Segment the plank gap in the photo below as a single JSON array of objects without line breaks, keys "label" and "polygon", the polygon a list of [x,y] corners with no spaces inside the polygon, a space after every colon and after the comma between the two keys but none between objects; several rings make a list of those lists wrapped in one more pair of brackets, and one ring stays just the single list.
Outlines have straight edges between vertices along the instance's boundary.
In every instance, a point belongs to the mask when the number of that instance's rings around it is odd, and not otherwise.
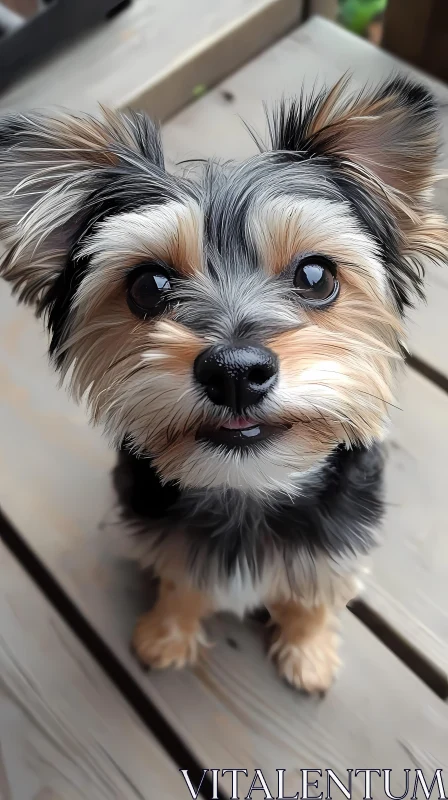
[{"label": "plank gap", "polygon": [[[178,735],[145,693],[135,682],[114,654],[90,624],[40,560],[28,546],[0,509],[0,539],[21,565],[31,579],[89,652],[144,724],[151,732],[179,768],[188,769],[190,779],[194,786],[199,786],[203,773],[203,769]],[[213,797],[212,780],[206,774],[202,780],[201,796],[206,797]],[[224,795],[218,791],[218,800],[226,800]]]},{"label": "plank gap", "polygon": [[[411,645],[409,641],[400,636],[399,632],[391,625],[375,610],[362,599],[358,598],[348,605],[348,610],[375,635],[377,639],[389,649],[395,655],[440,698],[444,701],[448,701],[448,680],[446,675],[440,671],[420,652]],[[267,624],[270,618],[269,611],[263,607],[249,615],[250,619],[263,625]]]},{"label": "plank gap", "polygon": [[408,355],[406,359],[407,365],[436,385],[448,394],[448,377],[421,359],[414,355]]},{"label": "plank gap", "polygon": [[422,653],[415,649],[409,641],[400,636],[399,631],[391,626],[381,615],[361,598],[351,601],[348,607],[352,614],[370,630],[376,637],[383,644],[392,652],[440,698],[444,701],[448,701],[448,681],[447,676],[438,670]]},{"label": "plank gap", "polygon": [[130,6],[132,0],[122,0],[116,4],[113,8],[106,13],[106,19],[113,19],[119,14]]}]

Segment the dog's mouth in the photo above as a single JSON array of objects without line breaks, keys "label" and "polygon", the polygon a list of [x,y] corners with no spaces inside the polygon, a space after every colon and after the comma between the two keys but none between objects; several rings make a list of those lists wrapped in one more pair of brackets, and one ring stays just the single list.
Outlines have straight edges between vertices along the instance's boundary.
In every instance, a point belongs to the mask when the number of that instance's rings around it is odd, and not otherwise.
[{"label": "dog's mouth", "polygon": [[200,427],[196,435],[196,439],[216,445],[224,446],[230,449],[237,448],[246,448],[273,438],[288,430],[290,426],[282,424],[261,423],[249,418],[237,417],[218,427],[209,424],[205,424]]}]

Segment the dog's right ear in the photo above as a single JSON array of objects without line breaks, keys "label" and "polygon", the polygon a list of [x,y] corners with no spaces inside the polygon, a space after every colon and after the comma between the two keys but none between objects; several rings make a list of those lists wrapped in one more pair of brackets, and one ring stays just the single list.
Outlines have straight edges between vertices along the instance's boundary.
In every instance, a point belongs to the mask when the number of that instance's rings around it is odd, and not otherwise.
[{"label": "dog's right ear", "polygon": [[45,299],[65,264],[69,252],[93,225],[107,213],[113,185],[114,201],[126,209],[143,202],[143,196],[151,203],[151,192],[158,192],[166,177],[158,128],[144,115],[128,111],[127,115],[103,110],[104,120],[69,113],[51,117],[40,114],[26,115],[13,115],[0,119],[0,275],[11,283],[20,300],[35,305],[39,314],[46,306]]}]

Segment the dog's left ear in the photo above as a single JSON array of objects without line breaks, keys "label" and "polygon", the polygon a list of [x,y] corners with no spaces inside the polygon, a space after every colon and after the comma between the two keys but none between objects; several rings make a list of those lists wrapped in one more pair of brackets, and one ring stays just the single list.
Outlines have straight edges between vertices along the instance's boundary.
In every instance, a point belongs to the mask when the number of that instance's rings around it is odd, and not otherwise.
[{"label": "dog's left ear", "polygon": [[35,305],[38,313],[47,307],[49,293],[64,268],[70,250],[95,222],[110,210],[111,197],[119,198],[127,210],[143,195],[150,203],[152,194],[158,192],[166,177],[158,128],[144,115],[132,112],[124,114],[103,110],[103,119],[67,113],[51,116],[40,114],[6,116],[0,120],[0,275],[11,282],[20,300]]},{"label": "dog's left ear", "polygon": [[354,95],[347,92],[349,79],[343,78],[329,91],[324,90],[307,101],[303,99],[282,105],[270,128],[272,149],[277,150],[294,151],[304,157],[327,156],[362,170],[366,179],[372,177],[384,185],[414,198],[432,183],[434,166],[438,151],[439,133],[437,106],[431,95],[424,87],[401,78],[390,80],[371,93],[365,91]]},{"label": "dog's left ear", "polygon": [[401,78],[396,78],[385,83],[373,92],[365,91],[352,96],[347,92],[348,80],[343,78],[331,90],[322,92],[309,99],[283,103],[270,123],[271,147],[296,160],[321,159],[323,168],[327,169],[344,196],[350,199],[368,228],[375,229],[387,255],[388,269],[394,297],[400,312],[411,303],[414,295],[422,295],[422,277],[426,260],[445,263],[448,259],[448,222],[431,207],[431,190],[436,178],[435,168],[439,143],[439,123],[436,103],[430,93],[422,86]]}]

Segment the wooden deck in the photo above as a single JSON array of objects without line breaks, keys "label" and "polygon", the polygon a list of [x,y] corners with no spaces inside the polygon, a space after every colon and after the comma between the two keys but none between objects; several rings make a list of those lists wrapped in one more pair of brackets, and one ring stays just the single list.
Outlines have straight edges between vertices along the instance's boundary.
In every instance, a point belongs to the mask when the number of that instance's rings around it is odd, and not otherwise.
[{"label": "wooden deck", "polygon": [[[5,542],[0,555],[0,800],[177,800],[191,796],[178,768],[189,768],[196,779],[202,768],[247,769],[250,777],[240,776],[240,798],[247,794],[255,767],[262,769],[275,797],[278,769],[285,768],[285,797],[301,789],[301,769],[330,768],[345,779],[349,768],[388,768],[397,773],[396,794],[402,793],[403,769],[422,768],[431,779],[436,769],[444,767],[448,792],[448,545],[446,494],[448,436],[447,271],[429,270],[428,304],[417,309],[411,324],[411,364],[403,381],[389,448],[388,503],[384,546],[374,554],[364,597],[343,615],[344,665],[338,682],[324,699],[304,697],[280,682],[264,655],[263,630],[258,622],[240,623],[228,616],[213,620],[207,628],[214,645],[196,668],[182,672],[143,673],[128,650],[134,618],[148,606],[144,578],[117,552],[109,523],[113,501],[108,472],[114,459],[99,433],[86,426],[84,414],[59,390],[45,359],[45,337],[27,309],[17,309],[4,284],[0,284],[0,505],[6,517],[0,525]],[[262,104],[296,92],[300,86],[335,80],[349,68],[359,85],[408,67],[317,17],[286,36],[165,124],[163,134],[170,161],[206,155],[241,158],[255,151],[240,118],[264,131]],[[189,87],[179,90],[177,61],[156,81],[144,82],[132,105],[159,108],[160,87],[175,76],[176,106],[188,100]],[[34,105],[31,80],[6,95],[6,106]],[[68,104],[91,108],[92,89],[78,90]],[[448,105],[448,89],[426,77],[445,109]],[[220,798],[231,797],[231,775],[220,778]],[[448,213],[448,190],[438,188],[438,202]],[[353,780],[353,798],[363,798],[364,782]],[[382,799],[381,780],[373,775],[373,797]],[[120,98],[113,92],[113,102],[118,105],[133,92],[126,90]],[[210,784],[204,781],[202,797],[213,797]],[[41,90],[38,99],[63,99]],[[448,113],[443,128],[448,143]],[[99,99],[111,99],[110,87]]]}]

